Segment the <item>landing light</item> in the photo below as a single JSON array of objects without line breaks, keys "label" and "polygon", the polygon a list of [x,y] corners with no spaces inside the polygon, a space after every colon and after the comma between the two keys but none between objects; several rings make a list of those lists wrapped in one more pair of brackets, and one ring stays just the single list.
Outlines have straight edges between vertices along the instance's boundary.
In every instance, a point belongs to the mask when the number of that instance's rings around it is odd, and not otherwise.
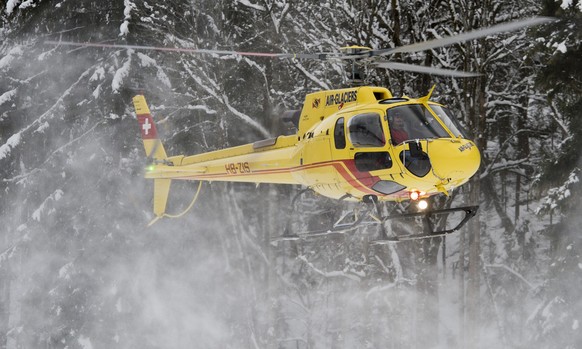
[{"label": "landing light", "polygon": [[420,193],[417,191],[413,191],[409,193],[409,196],[412,201],[415,201],[419,199],[420,197]]},{"label": "landing light", "polygon": [[421,210],[425,210],[428,206],[428,202],[425,200],[420,200],[417,205],[417,207]]},{"label": "landing light", "polygon": [[412,201],[416,201],[420,199],[422,197],[426,195],[426,192],[422,191],[414,190],[410,192],[409,193],[409,197]]},{"label": "landing light", "polygon": [[153,171],[155,168],[155,166],[154,165],[151,165],[147,166],[146,170],[149,172]]}]

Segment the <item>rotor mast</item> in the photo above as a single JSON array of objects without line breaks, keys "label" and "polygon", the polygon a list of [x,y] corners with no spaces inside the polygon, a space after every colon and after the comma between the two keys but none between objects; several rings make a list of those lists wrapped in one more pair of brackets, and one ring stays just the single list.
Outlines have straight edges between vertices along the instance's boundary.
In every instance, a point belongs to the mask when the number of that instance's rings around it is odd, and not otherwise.
[{"label": "rotor mast", "polygon": [[367,83],[366,78],[366,67],[362,60],[362,57],[365,57],[367,52],[371,52],[373,50],[371,48],[363,46],[351,45],[353,46],[349,46],[340,48],[343,55],[349,59],[351,64],[346,64],[346,71],[348,78],[348,84],[352,87],[356,87],[363,86]]}]

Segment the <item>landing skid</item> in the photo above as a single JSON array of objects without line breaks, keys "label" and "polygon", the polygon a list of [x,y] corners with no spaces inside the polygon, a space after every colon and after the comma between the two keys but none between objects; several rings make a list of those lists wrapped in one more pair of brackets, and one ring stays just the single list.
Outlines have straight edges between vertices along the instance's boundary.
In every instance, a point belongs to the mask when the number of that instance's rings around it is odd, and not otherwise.
[{"label": "landing skid", "polygon": [[[374,225],[379,226],[379,238],[370,242],[372,244],[377,245],[404,241],[425,239],[444,236],[454,233],[464,226],[477,212],[478,206],[470,206],[391,215],[382,217],[376,196],[363,197],[365,198],[353,211],[343,215],[328,229],[315,230],[303,233],[292,233],[290,229],[291,225],[289,221],[282,236],[272,239],[272,243],[276,243],[280,241],[295,241],[347,233],[354,230],[359,227],[369,225]],[[388,235],[385,230],[384,223],[391,220],[417,220],[422,219],[422,233],[414,234],[392,234]],[[463,216],[458,218],[451,224],[447,225],[450,215],[457,215],[459,212]],[[291,220],[294,210],[296,198],[309,190],[303,190],[292,200],[293,208],[290,220]]]},{"label": "landing skid", "polygon": [[[382,223],[390,220],[414,218],[415,217],[422,217],[424,233],[413,234],[386,236],[385,234],[378,239],[371,242],[373,244],[379,244],[432,238],[445,236],[454,233],[463,227],[471,218],[475,216],[479,206],[467,206],[463,207],[452,208],[422,212],[412,213],[383,217]],[[465,214],[457,223],[452,226],[441,228],[435,222],[435,218],[440,215],[444,215],[448,216],[458,212]]]},{"label": "landing skid", "polygon": [[395,236],[387,237],[380,239],[370,241],[370,245],[382,245],[406,241],[421,240],[428,239],[446,236],[452,233],[440,233],[438,234],[417,234],[409,235]]}]

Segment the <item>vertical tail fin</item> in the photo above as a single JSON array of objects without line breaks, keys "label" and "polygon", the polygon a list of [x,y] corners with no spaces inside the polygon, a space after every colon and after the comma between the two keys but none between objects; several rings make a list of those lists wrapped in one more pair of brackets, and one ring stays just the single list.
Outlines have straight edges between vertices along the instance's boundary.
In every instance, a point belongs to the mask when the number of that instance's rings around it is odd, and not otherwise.
[{"label": "vertical tail fin", "polygon": [[143,95],[137,95],[133,98],[133,102],[140,128],[146,154],[148,158],[156,160],[165,160],[167,157],[165,150],[158,136],[157,130],[148,106]]},{"label": "vertical tail fin", "polygon": [[[164,147],[159,138],[155,124],[144,96],[142,95],[133,96],[133,102],[139,124],[147,158],[152,161],[154,166],[160,160],[164,161],[167,157]],[[153,202],[155,218],[148,224],[151,225],[164,216],[171,183],[171,179],[159,178],[154,178],[154,195]]]},{"label": "vertical tail fin", "polygon": [[149,224],[150,226],[154,223],[159,219],[165,216],[167,212],[165,212],[171,183],[171,179],[165,179],[156,178],[154,181],[154,190],[153,205],[155,217]]}]

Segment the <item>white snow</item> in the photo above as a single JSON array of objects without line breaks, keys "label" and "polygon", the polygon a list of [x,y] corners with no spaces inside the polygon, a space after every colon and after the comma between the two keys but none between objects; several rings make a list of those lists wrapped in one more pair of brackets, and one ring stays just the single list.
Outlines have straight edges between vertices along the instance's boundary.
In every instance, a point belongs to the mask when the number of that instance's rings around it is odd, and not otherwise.
[{"label": "white snow", "polygon": [[82,335],[78,337],[78,343],[80,344],[83,349],[93,349],[93,346],[89,338],[86,337]]},{"label": "white snow", "polygon": [[120,89],[123,83],[124,78],[126,78],[129,74],[131,63],[131,51],[129,57],[126,61],[125,61],[121,68],[118,69],[115,73],[112,83],[112,89],[113,93],[119,93],[119,89]]},{"label": "white snow", "polygon": [[16,95],[17,89],[13,89],[13,90],[8,91],[0,95],[0,106],[5,103],[9,101]]},{"label": "white snow", "polygon": [[53,199],[56,201],[60,200],[62,198],[63,194],[64,194],[62,190],[56,190],[53,195]]},{"label": "white snow", "polygon": [[169,78],[165,72],[163,70],[157,63],[155,60],[145,54],[138,52],[137,55],[140,60],[140,66],[143,67],[155,67],[157,70],[157,77],[166,87],[171,88],[171,83]]},{"label": "white snow", "polygon": [[32,218],[35,220],[40,222],[40,220],[41,216],[45,209],[46,205],[49,201],[51,201],[55,202],[60,200],[64,194],[62,190],[58,189],[57,190],[47,197],[43,202],[32,214]]},{"label": "white snow", "polygon": [[556,45],[556,50],[561,52],[562,53],[566,53],[567,49],[566,44],[565,46],[565,42],[563,42]]},{"label": "white snow", "polygon": [[95,89],[92,94],[95,99],[98,99],[100,95],[101,91],[101,85],[98,85]]},{"label": "white snow", "polygon": [[571,5],[572,1],[573,0],[562,0],[561,8],[566,9]]},{"label": "white snow", "polygon": [[103,80],[105,76],[105,71],[103,67],[98,67],[90,78],[89,81],[94,82],[92,81],[96,81]]},{"label": "white snow", "polygon": [[0,59],[0,69],[2,69],[5,67],[9,66],[16,57],[16,56],[20,56],[23,54],[23,50],[20,46],[16,46],[10,50],[6,56]]},{"label": "white snow", "polygon": [[[573,1],[571,0],[562,0],[561,7],[561,8],[566,10],[567,9],[571,6]],[[577,1],[579,2],[577,4],[578,10],[582,11],[582,2]]]},{"label": "white snow", "polygon": [[28,0],[24,2],[21,5],[21,0],[8,0],[6,4],[5,14],[10,15],[13,13],[15,8],[17,7],[22,10],[23,10],[29,7],[33,7],[36,6],[36,5],[33,0]]},{"label": "white snow", "polygon": [[34,0],[28,0],[24,2],[18,8],[22,10],[27,8],[29,7],[33,7],[37,5],[34,4]]},{"label": "white snow", "polygon": [[237,0],[236,2],[240,3],[240,4],[256,10],[265,11],[266,9],[265,7],[257,4],[254,4],[247,0]]},{"label": "white snow", "polygon": [[70,279],[71,270],[73,269],[73,265],[72,263],[68,263],[59,269],[59,278],[64,279]]},{"label": "white snow", "polygon": [[124,0],[124,21],[120,26],[120,32],[119,36],[126,36],[129,32],[129,21],[131,18],[131,11],[136,9],[136,5],[132,2],[129,0]]},{"label": "white snow", "polygon": [[47,51],[40,54],[37,58],[39,61],[44,61],[46,57],[50,55],[52,52],[52,50],[48,51]]},{"label": "white snow", "polygon": [[20,2],[20,0],[8,0],[6,4],[6,6],[5,13],[8,15],[12,14],[12,13],[14,9]]},{"label": "white snow", "polygon": [[44,133],[44,129],[45,131],[49,126],[48,122],[44,121],[46,122],[44,122],[33,132]]},{"label": "white snow", "polygon": [[143,67],[155,66],[156,65],[156,61],[150,57],[140,52],[137,53],[139,60],[140,58],[140,66]]},{"label": "white snow", "polygon": [[553,209],[557,207],[559,202],[569,197],[571,194],[569,187],[574,184],[580,182],[577,174],[578,170],[576,169],[570,173],[568,180],[561,186],[552,188],[548,190],[546,197],[541,200],[541,205],[536,209],[535,213],[538,214],[546,209]]},{"label": "white snow", "polygon": [[207,114],[216,114],[217,112],[218,111],[209,108],[208,106],[204,105],[189,105],[185,107],[185,109],[190,110],[201,110],[205,112]]},{"label": "white snow", "polygon": [[129,27],[129,23],[126,19],[120,26],[120,32],[119,36],[124,36],[128,34],[129,32],[128,25]]},{"label": "white snow", "polygon": [[577,330],[579,327],[579,321],[576,319],[575,319],[572,326],[572,330]]},{"label": "white snow", "polygon": [[4,145],[0,146],[0,159],[2,159],[9,155],[10,151],[17,146],[20,142],[21,137],[20,133],[16,133],[10,137]]}]

